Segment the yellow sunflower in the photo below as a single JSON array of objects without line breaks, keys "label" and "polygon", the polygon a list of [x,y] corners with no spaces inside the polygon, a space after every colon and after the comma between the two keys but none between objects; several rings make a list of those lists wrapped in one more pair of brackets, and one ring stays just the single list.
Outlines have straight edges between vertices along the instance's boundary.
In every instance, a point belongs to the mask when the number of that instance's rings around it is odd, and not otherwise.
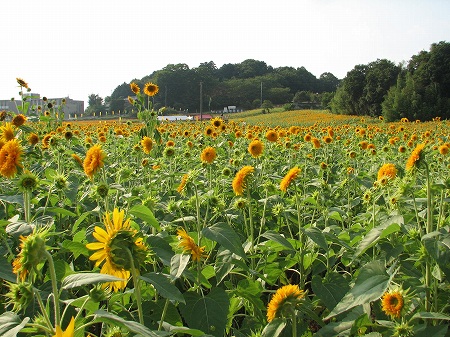
[{"label": "yellow sunflower", "polygon": [[276,142],[278,139],[278,133],[276,131],[272,130],[268,130],[265,135],[266,139],[271,142]]},{"label": "yellow sunflower", "polygon": [[5,142],[6,142],[15,138],[14,131],[14,127],[12,123],[7,122],[2,126],[0,126],[1,137],[0,138],[1,139]]},{"label": "yellow sunflower", "polygon": [[179,238],[179,246],[182,247],[184,252],[187,252],[191,254],[193,261],[200,261],[202,257],[205,257],[204,250],[205,252],[205,247],[203,246],[201,247],[196,244],[193,238],[189,236],[187,232],[182,228],[181,228],[177,230],[177,234]]},{"label": "yellow sunflower", "polygon": [[381,302],[382,306],[382,310],[384,311],[386,315],[397,318],[399,318],[402,310],[404,306],[404,299],[402,294],[401,291],[395,290],[387,292],[383,295]]},{"label": "yellow sunflower", "polygon": [[181,180],[180,184],[177,189],[177,192],[181,193],[183,192],[186,185],[189,179],[189,174],[184,174]]},{"label": "yellow sunflower", "polygon": [[131,84],[130,82],[130,88],[133,93],[137,95],[138,94],[140,93],[140,89],[138,85],[136,83],[132,82]]},{"label": "yellow sunflower", "polygon": [[290,185],[297,177],[300,172],[300,169],[297,167],[293,167],[295,168],[290,169],[280,183],[280,190],[284,192],[286,192],[287,189]]},{"label": "yellow sunflower", "polygon": [[267,321],[270,322],[274,319],[278,317],[292,317],[292,311],[296,306],[305,296],[305,292],[300,289],[298,285],[285,285],[277,290],[275,294],[270,301],[267,308]]},{"label": "yellow sunflower", "polygon": [[65,331],[62,331],[61,327],[57,325],[55,331],[56,333],[52,336],[55,337],[74,337],[75,323],[74,317],[72,317]]},{"label": "yellow sunflower", "polygon": [[255,158],[259,157],[262,153],[264,148],[264,145],[260,140],[256,139],[251,142],[250,143],[248,147],[248,152]]},{"label": "yellow sunflower", "polygon": [[21,163],[21,159],[22,149],[17,139],[7,141],[1,148],[0,151],[0,174],[8,178],[13,177],[17,172],[18,168],[22,167]]},{"label": "yellow sunflower", "polygon": [[18,127],[22,125],[26,122],[27,118],[22,114],[17,114],[19,115],[15,115],[12,120],[12,124]]},{"label": "yellow sunflower", "polygon": [[151,82],[149,82],[145,84],[144,89],[144,93],[149,96],[153,96],[157,94],[159,90],[159,86]]},{"label": "yellow sunflower", "polygon": [[87,176],[92,179],[94,174],[104,165],[104,160],[106,156],[106,155],[102,150],[100,145],[93,145],[88,151],[84,160],[83,164],[84,170]]},{"label": "yellow sunflower", "polygon": [[148,154],[150,153],[152,149],[153,143],[152,139],[150,137],[144,136],[142,140],[141,139],[141,144],[143,149],[146,154]]},{"label": "yellow sunflower", "polygon": [[380,182],[382,179],[382,178],[393,179],[395,178],[397,173],[397,169],[395,165],[391,163],[386,163],[388,164],[385,164],[380,168],[378,172],[377,178]]},{"label": "yellow sunflower", "polygon": [[247,186],[248,178],[254,171],[254,167],[250,166],[244,166],[242,169],[237,172],[235,177],[233,180],[232,185],[234,193],[238,196],[243,194],[244,190]]},{"label": "yellow sunflower", "polygon": [[423,144],[418,144],[414,150],[412,152],[406,163],[406,170],[409,171],[411,170],[418,165],[418,163],[422,155],[422,152],[425,146],[425,144],[421,143]]},{"label": "yellow sunflower", "polygon": [[215,150],[213,147],[207,146],[202,152],[200,156],[201,161],[205,163],[211,164],[215,159],[217,155]]},{"label": "yellow sunflower", "polygon": [[92,261],[95,261],[95,266],[98,267],[102,264],[100,273],[115,276],[124,280],[104,283],[104,287],[110,287],[116,292],[126,287],[127,281],[130,276],[130,271],[133,265],[137,268],[144,263],[147,255],[147,249],[143,242],[142,238],[138,237],[138,232],[130,227],[130,219],[124,220],[124,210],[119,211],[116,207],[112,214],[111,220],[111,213],[106,213],[104,219],[105,229],[95,225],[93,235],[97,242],[87,243],[86,248],[96,251],[88,258]]},{"label": "yellow sunflower", "polygon": [[20,78],[16,78],[16,80],[19,85],[19,86],[23,87],[27,89],[29,88],[28,83],[24,81],[24,80]]}]

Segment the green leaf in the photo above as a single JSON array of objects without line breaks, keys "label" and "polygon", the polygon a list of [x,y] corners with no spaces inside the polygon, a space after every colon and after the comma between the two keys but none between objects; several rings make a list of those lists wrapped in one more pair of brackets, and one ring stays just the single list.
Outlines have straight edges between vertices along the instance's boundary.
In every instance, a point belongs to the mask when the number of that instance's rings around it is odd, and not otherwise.
[{"label": "green leaf", "polygon": [[328,245],[326,239],[324,235],[320,229],[316,227],[311,227],[304,230],[304,233],[321,248],[325,250],[326,252],[328,249]]},{"label": "green leaf", "polygon": [[204,337],[208,336],[203,331],[196,329],[191,329],[186,327],[182,327],[176,326],[169,324],[166,322],[163,323],[163,328],[168,331],[169,331],[174,334],[179,333],[183,335],[185,334],[196,337]]},{"label": "green leaf", "polygon": [[157,235],[158,236],[148,236],[146,240],[149,245],[150,245],[151,249],[155,254],[163,263],[164,265],[169,266],[170,266],[171,260],[174,254],[174,253],[170,244],[161,237]]},{"label": "green leaf", "polygon": [[262,234],[261,236],[267,238],[265,239],[271,240],[278,243],[287,248],[290,250],[294,250],[294,248],[290,242],[282,235],[277,232],[270,230]]},{"label": "green leaf", "polygon": [[73,225],[72,228],[72,234],[76,233],[78,229],[78,227],[85,218],[91,214],[93,213],[89,211],[80,215]]},{"label": "green leaf", "polygon": [[64,240],[62,244],[62,246],[74,254],[75,259],[76,258],[81,255],[88,256],[89,254],[89,250],[87,249],[85,244],[68,240]]},{"label": "green leaf", "polygon": [[318,275],[314,275],[312,281],[312,288],[315,294],[324,304],[329,310],[333,309],[345,295],[349,289],[348,281],[340,274],[336,272],[330,271],[323,279]]},{"label": "green leaf", "polygon": [[120,317],[110,313],[102,310],[97,310],[95,314],[94,320],[109,323],[113,325],[119,325],[128,329],[132,332],[138,334],[145,337],[160,337],[169,336],[172,334],[168,332],[157,331],[153,331],[149,329],[145,326],[137,322],[133,321],[128,321]]},{"label": "green leaf", "polygon": [[188,264],[190,259],[190,255],[184,254],[176,254],[171,258],[170,269],[170,275],[175,279],[179,278],[182,274]]},{"label": "green leaf", "polygon": [[0,195],[0,201],[4,201],[8,203],[14,203],[18,204],[23,205],[23,195],[21,194],[17,195]]},{"label": "green leaf", "polygon": [[246,255],[239,237],[232,227],[225,223],[218,223],[209,227],[203,228],[202,233],[205,237],[209,239],[217,242],[225,248],[229,250],[233,253],[245,259],[246,259]]},{"label": "green leaf", "polygon": [[400,231],[401,227],[403,223],[403,216],[396,215],[377,227],[371,229],[367,234],[361,241],[357,248],[353,259],[355,259],[362,254],[368,249],[376,244],[380,240],[384,238],[393,233]]},{"label": "green leaf", "polygon": [[422,239],[424,245],[427,251],[430,255],[437,263],[439,267],[444,273],[448,277],[450,277],[450,233],[448,233],[448,229],[443,228],[439,231],[432,232],[423,236]]},{"label": "green leaf", "polygon": [[441,313],[431,312],[419,312],[414,315],[413,316],[411,319],[424,319],[443,320],[450,320],[450,316]]},{"label": "green leaf", "polygon": [[109,282],[119,281],[123,281],[123,279],[111,275],[96,273],[77,273],[66,276],[63,280],[62,283],[62,289],[69,289],[80,286],[85,285],[98,283]]},{"label": "green leaf", "polygon": [[63,216],[70,216],[75,217],[76,215],[76,214],[66,209],[58,207],[48,207],[47,210],[48,213],[59,214]]},{"label": "green leaf", "polygon": [[204,297],[196,293],[188,292],[184,294],[186,305],[181,305],[180,308],[182,315],[187,323],[188,327],[201,330],[216,337],[222,337],[224,336],[229,305],[229,298],[225,291],[221,288],[212,288],[210,292]]},{"label": "green leaf", "polygon": [[[389,275],[386,273],[384,265],[382,261],[371,261],[362,267],[353,287],[341,300],[325,319],[329,319],[341,313],[349,310],[359,305],[365,304],[380,298],[387,289],[390,279]],[[395,273],[393,273],[392,278]]]},{"label": "green leaf", "polygon": [[16,337],[18,333],[22,330],[30,318],[26,316],[22,321],[19,316],[12,312],[4,312],[0,317],[0,336],[7,337]]},{"label": "green leaf", "polygon": [[1,279],[14,283],[16,283],[17,279],[17,277],[13,272],[12,264],[8,262],[8,261],[4,256],[0,256],[0,279]]},{"label": "green leaf", "polygon": [[276,318],[266,325],[262,332],[261,337],[277,337],[281,334],[284,329],[286,325],[286,320],[281,318]]},{"label": "green leaf", "polygon": [[443,337],[447,336],[448,326],[448,324],[442,325],[435,325],[437,326],[423,324],[419,324],[414,326],[414,337]]},{"label": "green leaf", "polygon": [[151,272],[144,275],[140,276],[141,279],[147,282],[152,284],[161,296],[170,300],[174,300],[185,304],[185,300],[182,295],[178,288],[169,281],[168,277],[160,273]]},{"label": "green leaf", "polygon": [[129,213],[138,218],[144,221],[151,226],[155,228],[159,231],[161,229],[159,224],[153,213],[149,208],[144,205],[134,205],[129,211]]}]

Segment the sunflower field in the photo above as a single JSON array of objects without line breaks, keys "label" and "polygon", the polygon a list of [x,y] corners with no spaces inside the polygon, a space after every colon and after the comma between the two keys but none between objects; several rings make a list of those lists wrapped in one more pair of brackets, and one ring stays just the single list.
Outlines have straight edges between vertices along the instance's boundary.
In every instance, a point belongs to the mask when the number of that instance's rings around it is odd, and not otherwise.
[{"label": "sunflower field", "polygon": [[[336,336],[449,336],[450,304],[450,174],[450,124],[437,118],[431,122],[407,121],[387,124],[381,120],[334,116],[324,112],[306,111],[261,115],[259,119],[180,122],[161,122],[136,85],[129,101],[139,109],[138,121],[61,121],[57,107],[44,108],[39,122],[31,122],[24,113],[1,112],[0,119],[0,271],[1,285],[0,336],[110,337],[129,336],[253,336],[331,337]],[[144,95],[157,94],[157,85],[149,85]]]}]

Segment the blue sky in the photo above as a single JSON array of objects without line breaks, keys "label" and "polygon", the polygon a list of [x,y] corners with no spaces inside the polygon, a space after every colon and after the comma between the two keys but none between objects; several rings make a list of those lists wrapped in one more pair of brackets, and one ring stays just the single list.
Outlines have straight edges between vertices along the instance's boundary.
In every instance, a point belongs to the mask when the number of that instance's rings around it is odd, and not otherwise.
[{"label": "blue sky", "polygon": [[110,95],[119,84],[151,74],[169,64],[185,63],[192,68],[203,62],[214,61],[218,68],[225,63],[239,63],[247,59],[257,59],[275,67],[283,66],[304,67],[317,77],[327,71],[342,79],[356,64],[366,64],[383,57],[397,63],[405,61],[422,50],[428,50],[432,43],[450,40],[450,0],[284,0],[272,1],[250,0],[175,0],[153,1],[81,0],[75,1],[53,0],[23,0],[18,1],[1,1],[2,25],[0,40],[2,47],[0,93],[0,99],[19,98],[16,77],[20,77],[29,83],[32,91],[48,97],[67,97],[87,101],[88,95],[94,93],[104,97]]}]

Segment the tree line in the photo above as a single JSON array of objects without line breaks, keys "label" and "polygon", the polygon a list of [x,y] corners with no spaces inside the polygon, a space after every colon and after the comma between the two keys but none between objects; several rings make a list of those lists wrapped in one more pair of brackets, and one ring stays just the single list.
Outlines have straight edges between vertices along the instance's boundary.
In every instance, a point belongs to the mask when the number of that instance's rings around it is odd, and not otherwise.
[{"label": "tree line", "polygon": [[409,62],[397,65],[385,59],[378,60],[365,65],[356,65],[341,82],[330,104],[331,111],[338,114],[381,116],[387,121],[393,121],[402,119],[427,121],[437,117],[444,119],[450,119],[450,43],[443,41],[432,44],[429,51],[422,51],[412,56]]},{"label": "tree line", "polygon": [[182,111],[192,113],[198,112],[200,104],[200,84],[201,86],[203,111],[215,111],[231,105],[246,109],[283,105],[288,108],[317,107],[328,109],[337,114],[383,116],[386,121],[398,120],[402,118],[428,120],[438,116],[444,119],[450,118],[450,43],[442,41],[432,44],[429,51],[421,51],[407,62],[397,64],[386,59],[379,59],[364,65],[357,65],[341,80],[329,72],[322,73],[318,79],[304,68],[282,67],[274,68],[261,61],[249,59],[237,64],[225,64],[218,68],[213,61],[201,63],[198,67],[190,68],[185,63],[169,64],[162,69],[140,79],[134,79],[128,83],[121,84],[104,100],[96,94],[89,95],[87,114],[98,111],[117,111],[130,112],[133,108],[128,102],[128,96],[134,96],[129,83],[134,82],[142,88],[148,82],[156,83],[159,87],[159,94],[152,98],[155,109],[163,106],[167,107],[169,112]]}]

